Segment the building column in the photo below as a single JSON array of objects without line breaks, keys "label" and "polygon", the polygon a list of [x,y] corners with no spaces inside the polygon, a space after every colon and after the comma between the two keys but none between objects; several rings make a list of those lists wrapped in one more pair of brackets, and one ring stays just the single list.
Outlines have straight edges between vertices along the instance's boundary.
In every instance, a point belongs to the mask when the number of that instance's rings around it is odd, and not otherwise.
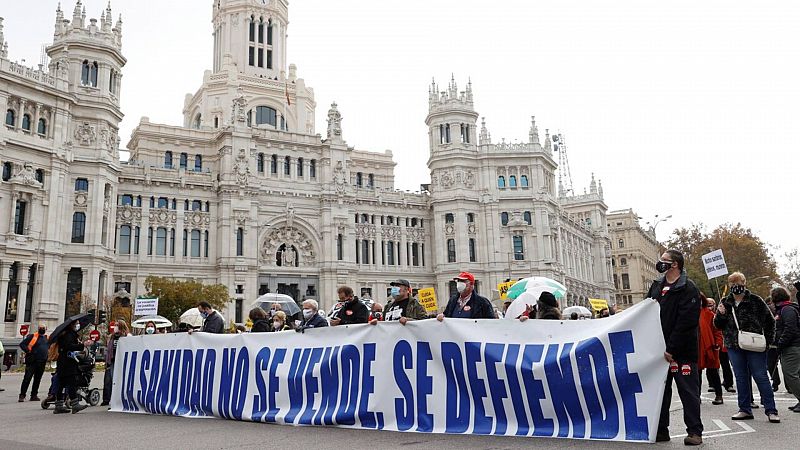
[{"label": "building column", "polygon": [[9,279],[8,277],[9,263],[0,260],[0,313],[3,313],[0,316],[0,323],[4,322],[6,314],[6,304],[8,284]]},{"label": "building column", "polygon": [[25,323],[25,309],[26,311],[28,285],[30,272],[30,266],[27,262],[20,265],[17,275],[18,294],[17,295],[17,327]]}]

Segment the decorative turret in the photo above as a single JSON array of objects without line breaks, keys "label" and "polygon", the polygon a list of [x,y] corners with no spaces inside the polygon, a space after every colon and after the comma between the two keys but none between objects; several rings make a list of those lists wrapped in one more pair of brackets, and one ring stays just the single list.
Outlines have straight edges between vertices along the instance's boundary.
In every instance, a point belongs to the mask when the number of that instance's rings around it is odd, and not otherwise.
[{"label": "decorative turret", "polygon": [[552,144],[551,139],[549,133],[549,129],[546,129],[546,135],[544,147],[545,151],[549,154],[553,153],[552,152]]},{"label": "decorative turret", "polygon": [[65,21],[63,12],[61,8],[61,4],[59,1],[56,12],[56,16],[54,30],[54,40],[61,36],[64,32],[64,27]]},{"label": "decorative turret", "polygon": [[598,192],[597,181],[596,183],[595,177],[593,172],[591,175],[590,189],[590,193],[593,194],[597,194]]},{"label": "decorative turret", "polygon": [[536,125],[535,116],[531,116],[531,127],[529,133],[529,143],[532,144],[540,144],[538,131],[538,127]]},{"label": "decorative turret", "polygon": [[441,149],[456,150],[465,150],[476,151],[476,126],[478,115],[473,106],[473,97],[471,81],[467,82],[467,90],[459,92],[457,82],[452,74],[446,91],[439,92],[434,79],[429,88],[429,114],[425,121],[429,127],[431,139],[430,144],[432,153]]},{"label": "decorative turret", "polygon": [[80,29],[84,27],[85,10],[82,6],[81,0],[78,0],[74,8],[73,12],[72,27],[75,29]]},{"label": "decorative turret", "polygon": [[111,4],[109,2],[105,11],[101,15],[101,30],[106,33],[111,31],[113,19],[112,18]]},{"label": "decorative turret", "polygon": [[342,135],[342,131],[341,124],[342,118],[341,114],[338,110],[338,105],[334,102],[333,102],[328,112],[328,120],[327,137],[328,141],[334,144],[343,144],[344,142]]},{"label": "decorative turret", "polygon": [[486,127],[485,117],[481,117],[481,126],[479,144],[482,145],[486,145],[491,144],[491,135],[488,131]]},{"label": "decorative turret", "polygon": [[4,39],[3,26],[3,19],[4,18],[0,17],[0,57],[5,58],[7,58],[7,45],[8,47],[7,41],[6,43]]},{"label": "decorative turret", "polygon": [[604,197],[604,194],[603,189],[602,182],[601,179],[598,183],[598,194],[601,199],[605,198]]}]

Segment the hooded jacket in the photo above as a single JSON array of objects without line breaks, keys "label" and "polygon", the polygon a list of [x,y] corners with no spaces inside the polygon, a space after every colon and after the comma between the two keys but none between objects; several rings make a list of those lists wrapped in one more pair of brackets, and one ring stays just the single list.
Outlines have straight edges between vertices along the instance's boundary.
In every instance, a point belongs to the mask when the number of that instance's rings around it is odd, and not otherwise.
[{"label": "hooded jacket", "polygon": [[661,324],[667,351],[678,363],[692,363],[698,361],[698,333],[700,312],[701,308],[698,289],[683,270],[680,276],[664,295],[665,275],[653,281],[648,294],[648,298],[652,298],[659,302]]},{"label": "hooded jacket", "polygon": [[735,301],[733,294],[729,294],[722,302],[726,309],[726,314],[715,313],[714,325],[723,331],[724,344],[728,348],[739,349],[738,342],[738,329],[732,314],[735,308],[736,319],[742,331],[763,334],[766,339],[767,345],[771,345],[775,337],[775,319],[767,305],[762,298],[746,290],[738,307],[734,307]]},{"label": "hooded jacket", "polygon": [[28,334],[18,346],[26,353],[26,363],[29,362],[43,363],[47,361],[49,346],[47,335],[40,335],[33,347],[29,352],[29,346],[35,334]]},{"label": "hooded jacket", "polygon": [[788,301],[777,305],[776,310],[777,315],[775,344],[779,349],[800,346],[800,305]]}]

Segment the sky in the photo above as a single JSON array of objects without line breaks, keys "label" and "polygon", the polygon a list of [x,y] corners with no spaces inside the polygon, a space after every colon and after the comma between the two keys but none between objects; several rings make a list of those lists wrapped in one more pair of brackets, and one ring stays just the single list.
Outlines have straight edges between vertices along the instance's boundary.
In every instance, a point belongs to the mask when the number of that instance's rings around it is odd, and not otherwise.
[{"label": "sky", "polygon": [[[535,115],[542,139],[546,128],[565,135],[574,190],[581,194],[594,175],[602,181],[608,210],[633,208],[646,222],[672,215],[656,229],[660,241],[668,239],[673,229],[701,222],[712,228],[723,223],[740,222],[773,246],[780,265],[782,253],[800,245],[796,211],[800,188],[796,175],[800,159],[800,31],[800,2],[597,0],[474,1],[470,0],[339,1],[297,0],[290,2],[289,60],[317,95],[317,132],[324,134],[328,106],[335,100],[343,117],[343,137],[357,149],[380,152],[391,148],[396,162],[396,188],[414,191],[428,181],[427,91],[433,77],[444,91],[452,73],[462,90],[468,79],[472,80],[476,109],[485,120],[494,141],[527,141],[531,115]],[[125,144],[142,115],[161,123],[181,125],[184,95],[196,91],[212,61],[211,0],[114,0],[111,9],[123,15],[123,53],[129,61],[123,71],[121,138]],[[41,45],[51,42],[57,0],[0,1],[11,59],[38,64]],[[101,16],[107,0],[85,0],[88,18]],[[75,1],[65,1],[61,7],[69,19]]]}]

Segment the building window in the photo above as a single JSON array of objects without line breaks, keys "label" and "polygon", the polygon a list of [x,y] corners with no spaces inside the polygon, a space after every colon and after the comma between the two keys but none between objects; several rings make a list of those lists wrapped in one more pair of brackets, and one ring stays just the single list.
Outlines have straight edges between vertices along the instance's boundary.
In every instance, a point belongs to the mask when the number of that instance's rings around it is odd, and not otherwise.
[{"label": "building window", "polygon": [[513,236],[513,242],[514,260],[519,261],[524,260],[524,251],[523,236]]},{"label": "building window", "polygon": [[509,187],[512,188],[516,188],[517,186],[517,179],[515,175],[511,175],[509,178]]},{"label": "building window", "polygon": [[624,249],[624,241],[623,239],[619,239],[618,242],[618,248],[622,249],[623,247]]},{"label": "building window", "polygon": [[624,290],[628,290],[630,289],[630,285],[629,274],[625,273],[623,273],[621,277],[622,279],[622,289]]},{"label": "building window", "polygon": [[470,126],[467,124],[461,124],[461,142],[464,143],[470,143]]},{"label": "building window", "polygon": [[127,225],[120,226],[119,252],[121,254],[126,255],[130,254],[131,242],[131,226]]},{"label": "building window", "polygon": [[251,46],[250,48],[249,46],[248,65],[251,66],[255,66],[255,48]]},{"label": "building window", "polygon": [[107,246],[107,236],[108,222],[108,218],[104,216],[103,219],[102,223],[101,236],[101,245],[106,246]]},{"label": "building window", "polygon": [[265,167],[264,153],[259,153],[257,159],[257,169],[258,173],[264,173]]},{"label": "building window", "polygon": [[341,261],[342,259],[343,261],[343,235],[338,233],[337,238],[337,260]]},{"label": "building window", "polygon": [[11,177],[12,171],[12,165],[10,162],[6,162],[3,164],[2,173],[2,181],[9,181]]},{"label": "building window", "polygon": [[451,143],[450,126],[449,124],[441,124],[439,128],[440,134],[440,144],[447,144]]},{"label": "building window", "polygon": [[367,188],[373,188],[374,186],[374,174],[368,174],[367,179]]},{"label": "building window", "polygon": [[88,179],[82,178],[77,178],[75,184],[75,191],[78,192],[88,192],[89,186],[89,184]]},{"label": "building window", "polygon": [[268,69],[272,69],[273,68],[273,64],[272,60],[273,58],[273,54],[272,50],[267,50],[267,67]]},{"label": "building window", "polygon": [[22,121],[22,129],[25,131],[30,132],[31,130],[31,116],[28,114],[23,114]]},{"label": "building window", "polygon": [[623,257],[624,258],[620,258],[620,265],[623,266],[627,266],[627,259]]},{"label": "building window", "polygon": [[85,213],[81,212],[77,212],[73,214],[73,217],[71,243],[84,243],[85,237],[85,233],[86,217]]},{"label": "building window", "polygon": [[618,276],[617,274],[613,274],[613,278],[615,289],[619,290],[619,283]]},{"label": "building window", "polygon": [[88,61],[89,60],[84,60],[82,64],[81,79],[81,84],[84,86],[88,86],[90,83],[90,65]]},{"label": "building window", "polygon": [[152,255],[153,245],[153,229],[152,227],[148,227],[148,232],[147,249],[147,253],[148,255]]},{"label": "building window", "polygon": [[237,228],[236,239],[236,256],[243,256],[244,242],[244,232],[243,228],[239,227],[241,228]]},{"label": "building window", "polygon": [[273,174],[277,174],[277,170],[278,165],[277,158],[278,158],[276,154],[273,154],[271,157],[271,173]]},{"label": "building window", "polygon": [[167,244],[167,228],[158,227],[156,231],[156,256],[166,256]]},{"label": "building window", "polygon": [[252,14],[251,16],[249,26],[249,42],[255,42],[256,30],[256,22],[255,18]]},{"label": "building window", "polygon": [[201,239],[201,234],[200,230],[192,230],[191,235],[191,257],[200,257]]},{"label": "building window", "polygon": [[120,202],[121,206],[133,206],[133,196],[128,194],[127,194],[120,196]]},{"label": "building window", "polygon": [[446,214],[445,215],[445,223],[451,224],[454,223],[454,214],[452,213],[448,213]]},{"label": "building window", "polygon": [[40,118],[37,125],[37,133],[42,136],[46,135],[47,131],[47,124],[45,119],[41,118]]},{"label": "building window", "polygon": [[291,173],[291,158],[287,155],[284,159],[284,174],[286,175],[290,175]]},{"label": "building window", "polygon": [[527,224],[528,225],[532,225],[532,217],[530,212],[529,211],[525,211],[523,215],[524,219],[524,220]]},{"label": "building window", "polygon": [[35,180],[39,182],[40,183],[44,184],[44,170],[42,169],[37,169],[35,172]]},{"label": "building window", "polygon": [[363,177],[361,172],[358,172],[356,175],[356,186],[361,187],[363,183]]},{"label": "building window", "polygon": [[499,176],[497,186],[498,184],[498,188],[503,189],[506,187],[506,181],[504,176]]},{"label": "building window", "polygon": [[297,176],[299,177],[303,177],[304,167],[304,162],[303,158],[298,158],[297,161]]},{"label": "building window", "polygon": [[194,165],[194,169],[197,173],[202,171],[202,163],[203,165],[202,159],[202,155],[195,155]]},{"label": "building window", "polygon": [[172,169],[173,167],[173,155],[171,151],[167,151],[166,153],[165,151],[164,163],[164,167],[168,169]]},{"label": "building window", "polygon": [[468,213],[467,216],[467,223],[474,223],[474,213]]},{"label": "building window", "polygon": [[361,241],[362,249],[362,254],[361,263],[364,264],[370,264],[369,244],[369,240],[363,240]]},{"label": "building window", "polygon": [[214,117],[214,129],[219,128],[219,117]]},{"label": "building window", "polygon": [[168,198],[164,197],[159,197],[157,207],[160,208],[168,208],[169,206],[169,202]]},{"label": "building window", "polygon": [[275,109],[265,106],[259,106],[255,108],[255,124],[258,125],[267,124],[277,128],[277,113]]},{"label": "building window", "polygon": [[25,235],[25,222],[26,216],[27,202],[21,200],[17,200],[16,203],[15,214],[14,229],[14,233],[18,235]]},{"label": "building window", "polygon": [[267,45],[273,45],[273,27],[271,19],[267,21]]},{"label": "building window", "polygon": [[395,265],[395,247],[394,242],[389,241],[387,247],[387,255],[388,265]]},{"label": "building window", "polygon": [[316,178],[316,160],[312,159],[310,162],[309,170],[309,174],[311,178]]},{"label": "building window", "polygon": [[170,256],[175,256],[175,245],[176,235],[176,231],[174,228],[170,230],[170,243],[169,241],[170,249]]},{"label": "building window", "polygon": [[477,262],[476,247],[476,241],[474,238],[470,238],[469,241],[469,258],[470,262]]},{"label": "building window", "polygon": [[413,265],[415,266],[419,266],[420,265],[419,244],[417,243],[413,243],[411,247]]},{"label": "building window", "polygon": [[8,108],[6,116],[5,123],[7,126],[14,127],[16,122],[16,119],[14,110]]},{"label": "building window", "polygon": [[202,116],[199,112],[195,117],[193,124],[193,128],[198,130],[201,128],[202,120]]},{"label": "building window", "polygon": [[[141,227],[137,226],[134,229],[134,237],[133,248],[134,254],[139,254],[140,232],[140,228]],[[104,218],[104,224],[105,222],[105,216]]]},{"label": "building window", "polygon": [[188,232],[185,228],[183,231],[183,255],[184,257],[188,256]]},{"label": "building window", "polygon": [[506,212],[502,212],[501,215],[501,225],[506,226],[508,225],[509,217],[508,213]]},{"label": "building window", "polygon": [[520,179],[520,183],[521,187],[525,188],[529,187],[529,183],[527,175],[521,175]]},{"label": "building window", "polygon": [[447,258],[449,263],[453,263],[456,262],[456,247],[455,240],[453,239],[448,239],[447,242]]},{"label": "building window", "polygon": [[184,169],[187,168],[188,162],[188,157],[187,153],[181,153],[180,156],[179,163],[179,167]]},{"label": "building window", "polygon": [[204,233],[204,257],[208,258],[209,254],[209,233],[207,229]]},{"label": "building window", "polygon": [[192,211],[202,211],[202,201],[197,200],[193,200],[192,202],[192,206],[191,207]]}]

